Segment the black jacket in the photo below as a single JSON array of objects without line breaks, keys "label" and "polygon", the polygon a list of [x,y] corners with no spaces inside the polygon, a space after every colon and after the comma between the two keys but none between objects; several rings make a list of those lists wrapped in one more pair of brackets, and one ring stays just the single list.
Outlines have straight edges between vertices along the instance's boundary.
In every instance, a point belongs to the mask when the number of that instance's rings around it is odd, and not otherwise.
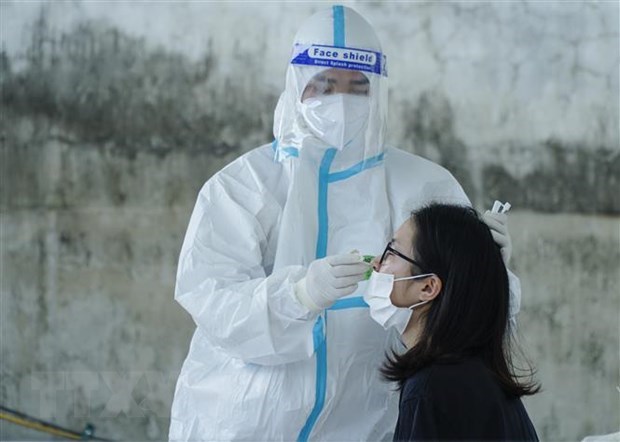
[{"label": "black jacket", "polygon": [[425,368],[406,381],[401,392],[398,421],[394,437],[394,441],[444,440],[449,441],[475,440],[520,441],[538,441],[537,434],[520,399],[507,396],[493,375],[478,358],[470,358],[454,364],[434,364]]}]

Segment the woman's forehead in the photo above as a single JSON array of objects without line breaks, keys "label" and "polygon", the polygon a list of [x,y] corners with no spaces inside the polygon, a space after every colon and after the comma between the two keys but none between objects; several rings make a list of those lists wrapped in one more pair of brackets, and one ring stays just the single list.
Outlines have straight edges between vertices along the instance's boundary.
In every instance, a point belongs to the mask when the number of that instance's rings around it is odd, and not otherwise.
[{"label": "woman's forehead", "polygon": [[415,225],[411,220],[407,220],[398,228],[394,235],[394,242],[403,247],[410,248],[413,240],[415,229]]}]

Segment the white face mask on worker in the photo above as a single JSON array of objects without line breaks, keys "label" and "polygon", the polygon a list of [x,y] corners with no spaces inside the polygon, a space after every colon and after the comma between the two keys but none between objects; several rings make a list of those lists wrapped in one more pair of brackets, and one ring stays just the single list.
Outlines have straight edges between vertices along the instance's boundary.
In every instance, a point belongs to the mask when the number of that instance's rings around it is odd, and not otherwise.
[{"label": "white face mask on worker", "polygon": [[369,97],[347,94],[334,94],[308,98],[301,105],[301,113],[310,131],[318,138],[330,146],[342,150],[366,129],[369,116]]},{"label": "white face mask on worker", "polygon": [[395,327],[400,335],[403,333],[410,319],[412,311],[415,307],[428,303],[430,301],[423,301],[405,308],[400,308],[393,305],[390,298],[393,288],[395,282],[405,280],[412,280],[424,278],[434,274],[425,274],[399,278],[394,279],[394,275],[390,274],[373,271],[368,284],[364,299],[369,306],[370,313],[371,317],[385,329],[391,327]]}]

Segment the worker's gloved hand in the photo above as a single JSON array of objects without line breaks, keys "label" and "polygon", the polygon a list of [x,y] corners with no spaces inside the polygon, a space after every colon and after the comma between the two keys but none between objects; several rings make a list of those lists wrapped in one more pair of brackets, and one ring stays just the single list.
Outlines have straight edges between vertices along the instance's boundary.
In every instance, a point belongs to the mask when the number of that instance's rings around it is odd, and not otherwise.
[{"label": "worker's gloved hand", "polygon": [[312,262],[305,277],[296,284],[295,291],[298,300],[310,310],[316,312],[320,311],[329,307],[338,299],[353,293],[358,287],[358,282],[363,281],[370,264],[363,261],[363,257],[357,253],[346,254],[329,256]]},{"label": "worker's gloved hand", "polygon": [[487,211],[483,214],[482,219],[489,228],[495,241],[501,249],[501,252],[505,265],[508,266],[512,251],[512,243],[507,224],[507,214],[494,213]]}]

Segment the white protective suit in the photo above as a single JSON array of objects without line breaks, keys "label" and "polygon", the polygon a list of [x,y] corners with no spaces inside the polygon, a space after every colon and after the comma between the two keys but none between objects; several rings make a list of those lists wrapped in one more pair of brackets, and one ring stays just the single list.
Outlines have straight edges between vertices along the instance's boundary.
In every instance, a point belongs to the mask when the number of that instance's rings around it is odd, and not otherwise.
[{"label": "white protective suit", "polygon": [[[391,440],[397,416],[397,396],[392,385],[382,381],[378,370],[384,360],[385,350],[394,344],[396,335],[387,332],[372,319],[362,297],[364,286],[319,314],[311,312],[296,299],[294,285],[305,276],[309,264],[316,258],[358,250],[364,254],[380,254],[393,232],[409,215],[409,211],[433,200],[469,205],[469,200],[451,174],[439,165],[397,149],[384,147],[386,88],[385,60],[372,27],[353,10],[339,5],[313,15],[297,34],[285,90],[278,104],[274,124],[275,142],[250,151],[213,176],[200,191],[180,254],[175,299],[190,313],[197,327],[177,384],[171,415],[170,440]],[[366,65],[347,64],[347,69],[358,69],[368,76],[370,116],[366,129],[352,142],[338,148],[327,145],[312,134],[300,114],[301,95],[308,80],[327,66],[342,66],[342,52],[333,60],[307,57],[314,45],[336,48],[349,47],[374,53],[353,56],[366,61]]]}]

